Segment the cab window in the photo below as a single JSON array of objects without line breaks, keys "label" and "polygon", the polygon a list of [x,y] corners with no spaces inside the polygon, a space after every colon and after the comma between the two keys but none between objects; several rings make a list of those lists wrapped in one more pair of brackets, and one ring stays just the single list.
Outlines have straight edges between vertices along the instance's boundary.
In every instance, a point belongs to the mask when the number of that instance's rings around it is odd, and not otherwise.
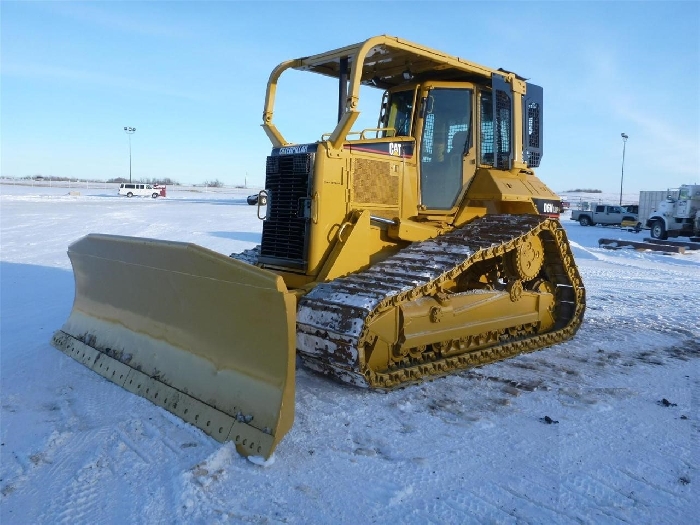
[{"label": "cab window", "polygon": [[420,152],[421,168],[421,204],[429,209],[451,209],[462,188],[462,178],[463,158],[471,146],[471,107],[472,91],[468,89],[442,88],[432,88],[422,103],[426,106],[421,110],[424,115]]},{"label": "cab window", "polygon": [[380,127],[385,128],[382,137],[401,136],[411,136],[411,125],[413,113],[414,101],[414,90],[408,90],[389,93],[385,94],[388,99],[385,103],[384,111],[385,110]]}]

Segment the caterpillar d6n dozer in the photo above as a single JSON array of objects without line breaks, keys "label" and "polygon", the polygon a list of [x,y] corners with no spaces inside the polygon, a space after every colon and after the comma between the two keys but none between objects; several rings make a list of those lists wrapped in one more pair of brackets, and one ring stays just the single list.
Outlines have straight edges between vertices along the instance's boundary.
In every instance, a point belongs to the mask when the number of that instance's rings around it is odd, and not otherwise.
[{"label": "caterpillar d6n dozer", "polygon": [[[266,188],[259,197],[258,215],[264,211],[261,246],[230,257],[187,243],[90,234],[69,247],[76,283],[75,303],[67,323],[54,335],[54,345],[110,380],[181,417],[220,441],[233,440],[242,454],[268,457],[293,423],[296,355],[309,368],[355,385],[386,390],[554,345],[572,337],[583,320],[585,291],[559,218],[560,199],[533,174],[542,156],[542,89],[509,71],[492,69],[394,37],[380,36],[344,48],[281,63],[269,77],[262,125],[273,146],[266,163]],[[336,129],[312,143],[290,144],[274,124],[273,113],[278,78],[287,69],[317,73],[339,79],[339,108]],[[353,133],[361,85],[383,90],[377,127]]]}]

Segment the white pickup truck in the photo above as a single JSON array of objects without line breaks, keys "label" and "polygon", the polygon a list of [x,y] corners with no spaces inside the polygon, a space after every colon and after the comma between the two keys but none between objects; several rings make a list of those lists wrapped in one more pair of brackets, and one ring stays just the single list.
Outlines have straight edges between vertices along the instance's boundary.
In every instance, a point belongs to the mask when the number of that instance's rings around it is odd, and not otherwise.
[{"label": "white pickup truck", "polygon": [[637,223],[638,218],[637,214],[629,212],[623,207],[615,205],[596,205],[590,210],[572,210],[571,219],[579,222],[582,226],[586,226],[598,224],[605,225],[621,225],[623,221]]}]

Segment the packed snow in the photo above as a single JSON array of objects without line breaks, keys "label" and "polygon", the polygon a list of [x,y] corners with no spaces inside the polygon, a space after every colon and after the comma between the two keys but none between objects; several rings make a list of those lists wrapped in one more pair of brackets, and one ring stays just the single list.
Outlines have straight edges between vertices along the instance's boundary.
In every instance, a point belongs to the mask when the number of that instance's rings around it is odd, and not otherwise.
[{"label": "packed snow", "polygon": [[586,318],[574,340],[543,350],[386,394],[341,385],[300,367],[296,372],[296,422],[269,461],[244,459],[231,443],[221,444],[173,415],[103,379],[48,344],[54,331],[62,326],[71,311],[74,289],[66,247],[86,233],[97,232],[193,242],[226,255],[254,247],[260,240],[262,225],[245,199],[252,189],[169,188],[164,199],[118,197],[115,186],[47,187],[2,184],[0,188],[1,445],[0,486],[1,523],[548,523],[694,523],[700,513],[700,320],[700,251],[669,255],[658,252],[599,248],[598,238],[641,240],[646,235],[609,227],[584,227],[562,216],[587,292]]}]

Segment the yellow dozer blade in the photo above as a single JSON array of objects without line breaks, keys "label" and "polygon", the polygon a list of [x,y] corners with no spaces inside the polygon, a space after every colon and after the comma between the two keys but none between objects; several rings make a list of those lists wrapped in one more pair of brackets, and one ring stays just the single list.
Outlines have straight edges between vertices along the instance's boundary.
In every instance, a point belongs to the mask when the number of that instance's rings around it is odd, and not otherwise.
[{"label": "yellow dozer blade", "polygon": [[149,400],[201,429],[219,441],[234,441],[242,454],[269,457],[277,444],[292,426],[294,414],[295,334],[296,301],[280,276],[192,244],[128,237],[91,234],[72,244],[68,252],[74,270],[76,289],[74,305],[69,319],[52,339],[54,346],[116,384]]}]

